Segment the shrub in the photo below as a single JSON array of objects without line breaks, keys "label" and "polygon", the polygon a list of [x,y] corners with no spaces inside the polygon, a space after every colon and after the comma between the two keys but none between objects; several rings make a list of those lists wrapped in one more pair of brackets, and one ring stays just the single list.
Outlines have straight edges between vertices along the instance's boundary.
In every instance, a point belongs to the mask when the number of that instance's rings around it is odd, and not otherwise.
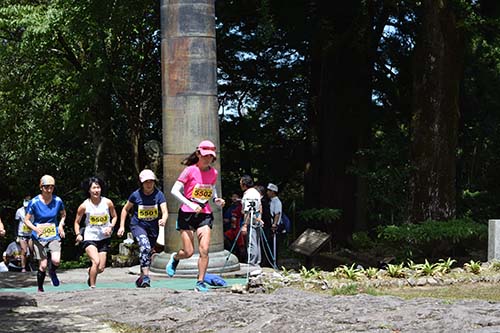
[{"label": "shrub", "polygon": [[465,270],[474,274],[479,274],[481,270],[481,262],[477,261],[476,263],[474,260],[470,260],[470,262],[469,263],[465,263],[464,266]]},{"label": "shrub", "polygon": [[389,264],[387,268],[387,274],[391,277],[396,278],[400,278],[405,277],[404,268],[404,264],[392,265],[394,264]]},{"label": "shrub", "polygon": [[378,235],[378,239],[385,245],[391,247],[400,251],[399,255],[406,258],[414,256],[431,257],[438,257],[451,252],[458,247],[472,240],[486,240],[488,231],[486,225],[477,223],[470,219],[465,218],[446,221],[437,221],[429,220],[419,224],[411,224],[382,226],[377,229]]},{"label": "shrub", "polygon": [[338,275],[345,278],[352,280],[356,280],[362,276],[363,275],[361,270],[357,268],[355,268],[356,263],[353,263],[350,267],[343,265],[338,268]]},{"label": "shrub", "polygon": [[374,243],[372,239],[369,236],[367,232],[357,232],[352,234],[352,242],[353,248],[358,249],[367,249],[372,248],[374,247]]},{"label": "shrub", "polygon": [[341,210],[328,208],[318,209],[315,208],[302,211],[297,214],[305,226],[331,232],[333,227],[334,222],[340,218],[341,214]]},{"label": "shrub", "polygon": [[438,268],[438,264],[430,264],[426,258],[424,264],[422,264],[416,265],[418,274],[425,276],[432,276],[438,272],[439,272]]},{"label": "shrub", "polygon": [[456,263],[456,260],[450,258],[446,259],[448,260],[440,259],[438,264],[437,265],[439,271],[444,274],[449,273],[453,264]]},{"label": "shrub", "polygon": [[363,272],[367,278],[372,279],[376,277],[378,272],[378,269],[373,267],[366,268]]}]

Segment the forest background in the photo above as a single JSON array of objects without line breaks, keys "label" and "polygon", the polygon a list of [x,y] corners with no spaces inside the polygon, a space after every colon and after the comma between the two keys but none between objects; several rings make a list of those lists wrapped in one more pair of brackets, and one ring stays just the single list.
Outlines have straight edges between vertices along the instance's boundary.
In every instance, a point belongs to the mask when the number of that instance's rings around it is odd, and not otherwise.
[{"label": "forest background", "polygon": [[[360,232],[372,240],[392,226],[422,225],[424,221],[441,221],[443,226],[464,225],[454,242],[467,238],[481,227],[483,241],[487,220],[499,216],[500,102],[500,2],[493,0],[435,0],[412,1],[378,0],[329,1],[311,0],[216,0],[218,87],[221,144],[220,153],[223,194],[228,200],[231,193],[239,191],[238,180],[242,174],[251,174],[259,184],[278,183],[286,212],[293,217],[297,233],[310,225],[331,232],[337,244],[349,246]],[[160,4],[136,0],[110,1],[84,0],[4,0],[0,6],[0,195],[1,218],[14,238],[14,214],[25,194],[37,195],[39,176],[48,173],[57,179],[56,193],[66,202],[70,225],[79,203],[85,198],[79,187],[85,176],[100,175],[109,184],[108,195],[120,207],[137,184],[137,173],[148,163],[144,145],[151,140],[162,141],[161,114]],[[316,224],[322,215],[314,215],[312,209],[336,209],[324,223]],[[437,230],[435,223],[425,237]]]}]

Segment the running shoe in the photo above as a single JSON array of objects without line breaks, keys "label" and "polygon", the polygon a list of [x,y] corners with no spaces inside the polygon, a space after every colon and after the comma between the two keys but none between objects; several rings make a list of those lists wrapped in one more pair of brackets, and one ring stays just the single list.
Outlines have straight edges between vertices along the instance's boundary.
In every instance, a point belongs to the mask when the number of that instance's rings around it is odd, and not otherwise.
[{"label": "running shoe", "polygon": [[51,270],[49,270],[49,275],[51,279],[52,285],[56,287],[60,285],[60,282],[55,271]]},{"label": "running shoe", "polygon": [[141,288],[142,284],[143,278],[141,275],[136,281],[135,283],[137,288]]},{"label": "running shoe", "polygon": [[151,283],[149,276],[143,276],[142,282],[141,283],[141,287],[144,288],[150,287]]},{"label": "running shoe", "polygon": [[38,288],[38,292],[44,292],[44,288],[42,287],[43,288]]},{"label": "running shoe", "polygon": [[166,272],[168,276],[173,277],[175,274],[177,266],[179,262],[179,260],[175,260],[174,257],[177,253],[175,252],[173,253],[172,253],[168,263],[167,262],[166,268]]},{"label": "running shoe", "polygon": [[198,292],[208,292],[209,290],[205,283],[202,281],[197,281],[196,285],[194,290]]}]

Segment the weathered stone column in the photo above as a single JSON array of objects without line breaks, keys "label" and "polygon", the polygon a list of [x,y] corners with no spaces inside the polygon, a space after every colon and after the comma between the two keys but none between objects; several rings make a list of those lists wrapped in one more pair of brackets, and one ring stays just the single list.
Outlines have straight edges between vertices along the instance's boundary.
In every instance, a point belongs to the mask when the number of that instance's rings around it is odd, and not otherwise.
[{"label": "weathered stone column", "polygon": [[[161,39],[163,140],[163,151],[164,191],[167,197],[169,216],[165,232],[165,251],[155,258],[151,270],[163,272],[171,253],[181,248],[180,233],[175,229],[180,203],[170,194],[170,190],[184,166],[180,164],[183,159],[193,152],[201,140],[208,139],[215,143],[218,150],[218,158],[215,166],[220,172],[220,151],[217,92],[215,22],[215,7],[214,0],[161,0]],[[209,272],[233,271],[239,269],[238,259],[232,254],[226,262],[228,252],[224,251],[221,209],[212,204],[215,220],[211,235]],[[176,275],[192,275],[197,273],[198,253],[191,258],[180,262]],[[221,195],[220,179],[217,185],[217,192]]]},{"label": "weathered stone column", "polygon": [[488,261],[496,260],[500,260],[500,220],[489,220],[488,229]]}]

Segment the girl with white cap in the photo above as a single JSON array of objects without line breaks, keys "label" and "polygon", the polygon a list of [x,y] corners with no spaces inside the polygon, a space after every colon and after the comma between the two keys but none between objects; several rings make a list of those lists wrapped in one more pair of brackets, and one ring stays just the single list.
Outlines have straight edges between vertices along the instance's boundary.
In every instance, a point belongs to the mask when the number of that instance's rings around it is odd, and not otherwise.
[{"label": "girl with white cap", "polygon": [[125,229],[125,220],[132,209],[132,214],[130,224],[130,229],[132,234],[139,244],[139,258],[141,270],[140,275],[136,282],[136,286],[140,288],[150,287],[151,282],[149,275],[151,263],[152,251],[158,236],[160,226],[165,226],[168,216],[166,200],[164,194],[154,185],[157,179],[153,171],[149,169],[145,169],[140,172],[139,177],[141,187],[131,194],[121,212],[119,229],[117,233],[119,237],[123,236]]},{"label": "girl with white cap", "polygon": [[216,187],[216,182],[218,174],[217,170],[210,165],[216,160],[216,147],[210,140],[203,140],[197,147],[195,151],[191,154],[181,163],[187,166],[179,176],[172,189],[171,192],[182,204],[179,210],[177,224],[177,228],[180,232],[182,243],[182,248],[177,252],[172,253],[169,261],[166,267],[167,274],[172,277],[175,273],[179,260],[190,258],[194,252],[194,236],[195,230],[198,241],[198,249],[199,253],[197,282],[195,288],[196,291],[205,292],[209,290],[204,282],[209,260],[208,255],[212,224],[214,219],[210,205],[208,203],[211,198],[217,206],[224,207],[225,201],[217,196]]},{"label": "girl with white cap", "polygon": [[[55,186],[55,179],[49,175],[44,175],[40,180],[40,186],[41,194],[32,199],[28,205],[24,222],[32,231],[32,238],[36,257],[39,261],[39,267],[37,275],[38,292],[44,292],[43,286],[46,274],[46,270],[49,265],[49,273],[53,286],[59,286],[60,282],[56,274],[56,270],[60,263],[61,253],[61,238],[65,238],[64,227],[66,213],[63,201],[57,196],[53,194]],[[48,252],[50,252],[51,263],[48,262]],[[57,219],[60,214],[60,220]]]}]

